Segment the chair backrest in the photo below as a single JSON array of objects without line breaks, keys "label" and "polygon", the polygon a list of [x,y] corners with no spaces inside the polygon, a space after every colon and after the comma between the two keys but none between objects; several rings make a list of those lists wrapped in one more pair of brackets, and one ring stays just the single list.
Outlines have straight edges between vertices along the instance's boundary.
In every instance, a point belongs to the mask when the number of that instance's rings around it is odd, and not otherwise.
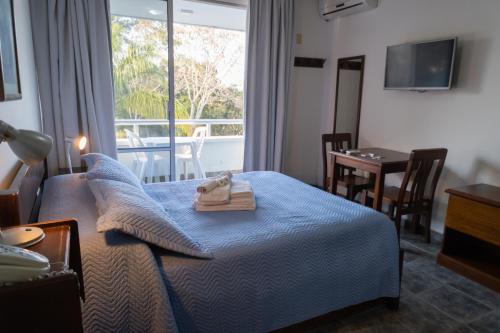
[{"label": "chair backrest", "polygon": [[[124,130],[127,136],[128,141],[131,148],[141,148],[146,147],[146,146],[138,134],[127,129]],[[138,160],[146,158],[146,154],[143,152],[134,152],[134,157],[135,155],[136,160]]]},{"label": "chair backrest", "polygon": [[208,129],[205,125],[200,127],[196,127],[194,131],[192,136],[195,140],[196,144],[196,151],[194,152],[198,158],[200,158],[202,149],[205,141],[205,139],[208,134]]},{"label": "chair backrest", "polygon": [[413,150],[410,155],[410,159],[408,163],[406,172],[400,190],[398,201],[398,211],[400,211],[403,204],[406,192],[409,192],[409,197],[406,201],[409,207],[422,204],[424,200],[428,200],[433,201],[437,184],[444,166],[445,161],[447,154],[447,149],[443,148],[437,148],[435,149],[425,149]]},{"label": "chair backrest", "polygon": [[[322,134],[322,146],[323,168],[323,183],[324,189],[328,189],[328,177],[327,173],[328,161],[328,157],[329,151],[327,145],[331,144],[332,151],[339,151],[342,149],[352,149],[351,133],[336,133],[334,134]],[[343,173],[343,170],[340,172]]]},{"label": "chair backrest", "polygon": [[140,148],[145,147],[145,145],[139,135],[127,129],[125,129],[125,130],[129,144],[131,148]]}]

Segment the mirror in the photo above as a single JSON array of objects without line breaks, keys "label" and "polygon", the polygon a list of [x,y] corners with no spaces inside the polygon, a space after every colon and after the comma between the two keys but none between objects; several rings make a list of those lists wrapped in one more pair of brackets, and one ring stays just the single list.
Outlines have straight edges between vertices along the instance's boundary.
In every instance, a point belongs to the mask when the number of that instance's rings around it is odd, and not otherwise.
[{"label": "mirror", "polygon": [[363,82],[365,56],[355,56],[357,57],[342,58],[338,60],[336,94],[336,100],[333,129],[335,133],[351,133],[352,143],[352,148],[358,148],[359,128]]}]

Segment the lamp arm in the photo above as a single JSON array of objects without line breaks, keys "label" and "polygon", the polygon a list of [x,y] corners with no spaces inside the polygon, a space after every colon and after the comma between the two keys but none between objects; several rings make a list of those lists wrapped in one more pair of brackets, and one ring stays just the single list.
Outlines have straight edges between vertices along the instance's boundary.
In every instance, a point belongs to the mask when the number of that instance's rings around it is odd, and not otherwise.
[{"label": "lamp arm", "polygon": [[66,143],[66,158],[67,166],[69,170],[69,173],[72,174],[73,172],[72,168],[71,155],[72,141],[67,139],[65,139]]}]

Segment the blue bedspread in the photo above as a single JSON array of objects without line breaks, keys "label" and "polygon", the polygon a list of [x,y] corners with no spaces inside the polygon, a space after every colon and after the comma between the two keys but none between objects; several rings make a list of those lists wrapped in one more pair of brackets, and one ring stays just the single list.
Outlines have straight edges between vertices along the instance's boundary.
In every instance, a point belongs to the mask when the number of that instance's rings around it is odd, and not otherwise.
[{"label": "blue bedspread", "polygon": [[382,214],[317,189],[278,173],[270,172],[253,172],[234,177],[250,181],[254,189],[258,208],[252,212],[220,212],[198,213],[191,207],[197,181],[145,185],[146,192],[163,205],[186,233],[213,252],[215,259],[209,260],[194,259],[157,249],[155,253],[165,282],[176,321],[180,332],[264,332],[288,326],[334,310],[381,297],[397,297],[399,293],[398,244],[395,228],[392,222]]}]

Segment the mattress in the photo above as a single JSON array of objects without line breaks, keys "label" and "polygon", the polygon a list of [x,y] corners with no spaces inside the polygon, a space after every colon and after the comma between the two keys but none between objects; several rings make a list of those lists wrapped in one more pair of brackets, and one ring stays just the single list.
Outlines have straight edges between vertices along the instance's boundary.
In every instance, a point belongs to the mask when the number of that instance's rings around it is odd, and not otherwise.
[{"label": "mattress", "polygon": [[150,332],[264,332],[291,325],[337,309],[382,297],[395,297],[399,296],[398,243],[394,225],[385,215],[314,188],[282,174],[271,172],[257,172],[236,175],[235,179],[249,180],[254,189],[258,209],[252,212],[220,212],[198,213],[192,207],[192,201],[198,181],[177,182],[145,185],[144,190],[165,208],[185,233],[208,248],[215,255],[213,260],[197,259],[163,250],[117,232],[98,234],[95,228],[97,217],[95,202],[86,182],[75,175],[53,177],[47,181],[40,214],[40,220],[73,217],[79,221],[84,275],[87,299],[83,308],[85,330],[90,332],[111,331]]},{"label": "mattress", "polygon": [[134,238],[118,232],[96,233],[97,211],[94,198],[85,179],[81,179],[78,174],[51,177],[45,182],[39,217],[40,221],[56,219],[75,218],[78,222],[83,273],[86,299],[82,306],[84,332],[178,332],[164,283],[153,253],[147,244]]},{"label": "mattress", "polygon": [[179,330],[183,332],[264,332],[285,327],[348,306],[383,297],[395,297],[399,296],[398,243],[394,224],[383,214],[310,186],[283,174],[272,172],[252,172],[234,176],[251,183],[255,193],[257,210],[244,212],[196,212],[192,207],[192,199],[199,181],[176,182],[144,185],[146,192],[163,206],[188,235],[208,248],[215,255],[213,260],[200,260],[154,250],[163,275]]}]

